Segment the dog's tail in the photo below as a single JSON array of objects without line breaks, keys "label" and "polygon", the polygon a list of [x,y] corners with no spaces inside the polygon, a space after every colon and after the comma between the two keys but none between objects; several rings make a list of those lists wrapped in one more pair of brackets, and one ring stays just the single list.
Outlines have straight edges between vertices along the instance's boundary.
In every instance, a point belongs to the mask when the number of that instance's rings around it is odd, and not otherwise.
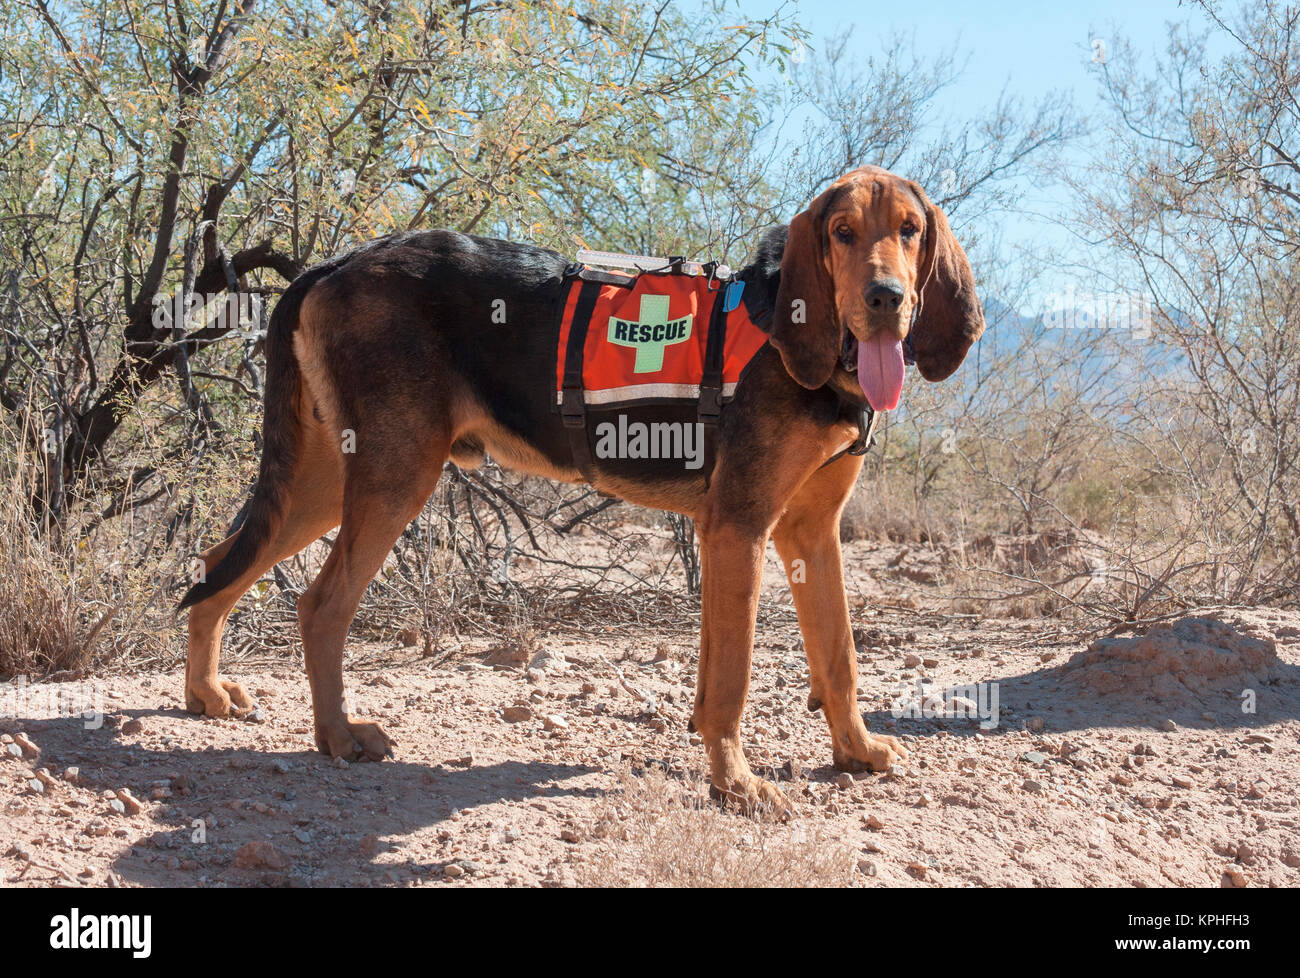
[{"label": "dog's tail", "polygon": [[253,565],[262,549],[272,541],[281,524],[287,496],[297,459],[301,429],[298,407],[302,388],[301,371],[293,350],[293,336],[297,328],[302,303],[314,283],[334,268],[334,263],[327,263],[310,270],[297,278],[280,298],[269,321],[265,343],[267,365],[264,401],[263,446],[258,477],[231,546],[216,566],[205,570],[203,579],[193,585],[181,599],[179,611],[212,597],[231,585]]}]

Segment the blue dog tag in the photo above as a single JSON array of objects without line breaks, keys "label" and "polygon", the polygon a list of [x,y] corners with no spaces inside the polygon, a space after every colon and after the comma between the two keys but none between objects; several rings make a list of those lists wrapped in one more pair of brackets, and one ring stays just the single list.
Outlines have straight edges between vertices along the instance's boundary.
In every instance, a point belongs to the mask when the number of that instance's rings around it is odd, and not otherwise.
[{"label": "blue dog tag", "polygon": [[737,308],[740,303],[745,283],[742,281],[735,281],[728,284],[724,299],[723,313],[728,313]]}]

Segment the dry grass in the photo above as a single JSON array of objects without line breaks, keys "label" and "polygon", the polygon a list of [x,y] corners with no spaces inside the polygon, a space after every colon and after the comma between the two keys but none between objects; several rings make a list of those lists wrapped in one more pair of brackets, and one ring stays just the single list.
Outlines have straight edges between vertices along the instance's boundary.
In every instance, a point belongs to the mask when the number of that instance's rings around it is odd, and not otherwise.
[{"label": "dry grass", "polygon": [[654,768],[639,774],[625,769],[620,792],[610,796],[590,835],[605,842],[605,851],[582,871],[581,884],[591,886],[698,887],[721,888],[752,887],[846,887],[862,880],[855,872],[855,854],[823,828],[801,819],[786,823],[773,816],[744,817],[722,809],[708,799],[704,781],[683,783]]},{"label": "dry grass", "polygon": [[94,648],[112,612],[103,612],[88,622],[80,582],[87,572],[81,551],[73,544],[60,545],[30,501],[33,469],[41,461],[20,449],[9,459],[0,482],[0,565],[0,676],[30,675],[41,676],[60,671],[84,669],[90,662]]}]

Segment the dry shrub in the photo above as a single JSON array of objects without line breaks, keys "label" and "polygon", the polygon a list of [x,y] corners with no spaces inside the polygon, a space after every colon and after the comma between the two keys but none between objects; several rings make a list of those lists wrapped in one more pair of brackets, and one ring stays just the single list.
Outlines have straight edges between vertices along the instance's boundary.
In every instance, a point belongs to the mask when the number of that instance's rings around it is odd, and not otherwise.
[{"label": "dry shrub", "polygon": [[747,817],[727,811],[708,799],[703,781],[687,785],[653,768],[639,774],[624,770],[620,792],[608,797],[604,810],[598,815],[590,836],[605,841],[606,850],[581,873],[582,885],[612,887],[842,887],[854,884],[854,854],[823,827],[801,819],[785,823],[770,813]]},{"label": "dry shrub", "polygon": [[[0,676],[44,675],[63,670],[81,670],[89,664],[96,643],[112,612],[100,609],[98,614],[84,604],[80,582],[89,574],[84,557],[86,551],[69,542],[60,545],[30,501],[34,484],[33,473],[39,462],[20,446],[9,458],[0,478],[0,627]],[[0,432],[11,448],[18,442],[7,429]]]}]

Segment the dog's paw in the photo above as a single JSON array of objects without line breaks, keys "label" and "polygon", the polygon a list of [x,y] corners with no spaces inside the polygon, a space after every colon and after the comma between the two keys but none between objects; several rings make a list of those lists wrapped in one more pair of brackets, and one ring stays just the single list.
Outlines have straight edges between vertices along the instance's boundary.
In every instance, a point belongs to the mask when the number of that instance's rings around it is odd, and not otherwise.
[{"label": "dog's paw", "polygon": [[724,805],[748,816],[767,815],[783,819],[791,817],[794,813],[793,805],[773,783],[753,775],[741,779],[733,780],[722,786],[715,784],[710,786],[710,795]]},{"label": "dog's paw", "polygon": [[216,684],[192,683],[186,687],[186,707],[189,712],[209,717],[241,717],[254,709],[254,703],[242,685],[234,681],[218,680]]},{"label": "dog's paw", "polygon": [[837,769],[851,772],[866,771],[883,772],[896,762],[908,756],[906,749],[898,739],[891,736],[864,734],[842,750],[838,748],[833,753],[833,763]]},{"label": "dog's paw", "polygon": [[327,725],[317,724],[315,734],[318,750],[333,758],[342,758],[349,761],[362,760],[380,761],[393,755],[394,743],[376,722],[349,720],[340,718],[337,722]]}]

